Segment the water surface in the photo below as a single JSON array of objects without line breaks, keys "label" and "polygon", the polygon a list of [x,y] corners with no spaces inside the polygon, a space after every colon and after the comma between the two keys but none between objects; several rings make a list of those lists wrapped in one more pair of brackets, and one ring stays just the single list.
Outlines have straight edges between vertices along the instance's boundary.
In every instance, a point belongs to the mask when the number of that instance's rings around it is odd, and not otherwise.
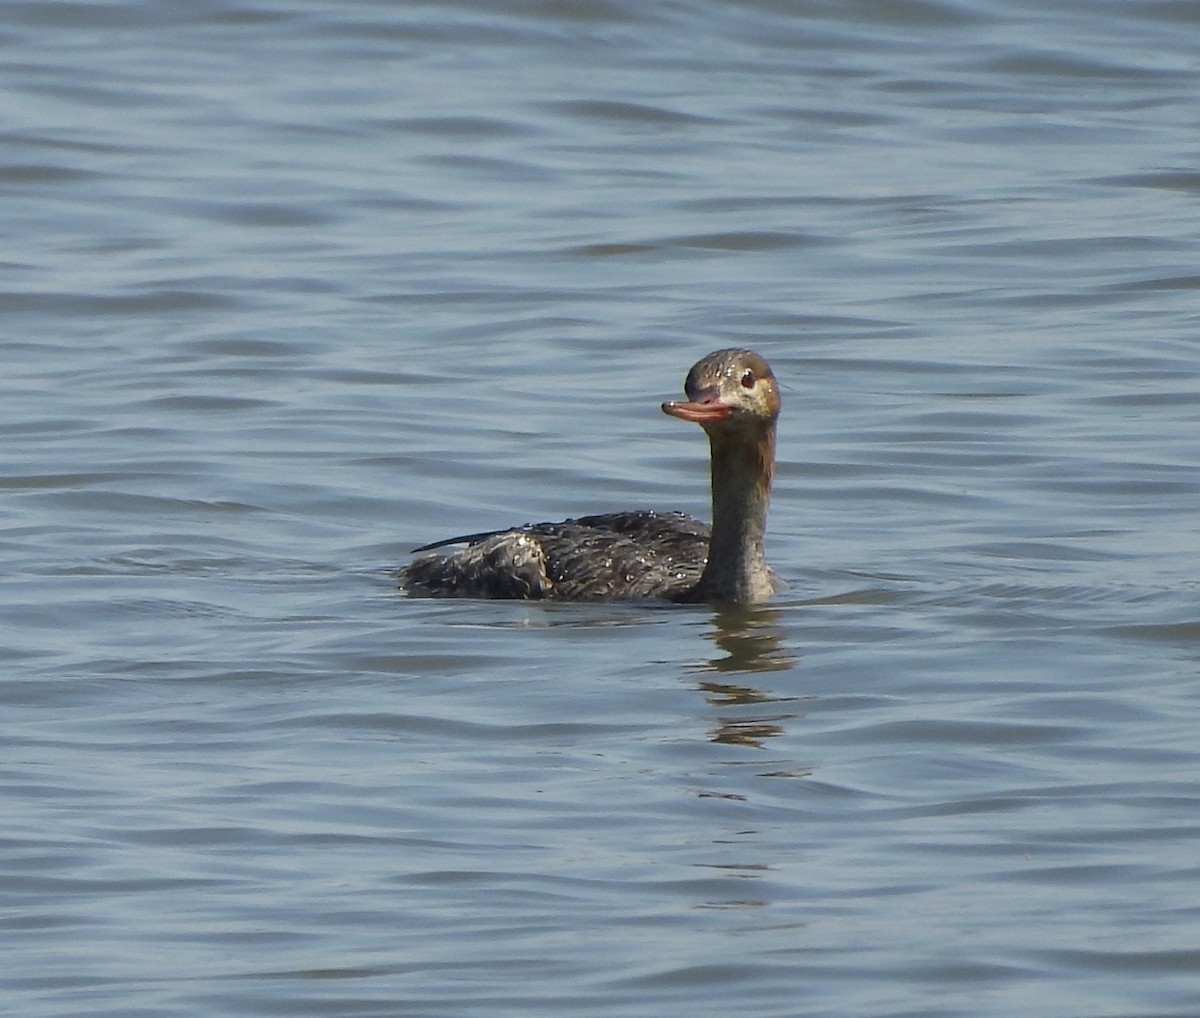
[{"label": "water surface", "polygon": [[[1193,1016],[1200,993],[1197,525],[1198,472],[1196,10],[1180,3],[802,2],[335,4],[294,1],[143,3],[11,3],[4,28],[0,298],[0,587],[5,835],[0,849],[5,997],[22,1016],[417,1015],[1043,1016]],[[696,358],[730,344],[760,350],[785,386],[769,556],[790,589],[762,610],[430,601],[403,597],[390,574],[413,546],[450,534],[615,508],[708,509],[703,435],[658,412]]]}]

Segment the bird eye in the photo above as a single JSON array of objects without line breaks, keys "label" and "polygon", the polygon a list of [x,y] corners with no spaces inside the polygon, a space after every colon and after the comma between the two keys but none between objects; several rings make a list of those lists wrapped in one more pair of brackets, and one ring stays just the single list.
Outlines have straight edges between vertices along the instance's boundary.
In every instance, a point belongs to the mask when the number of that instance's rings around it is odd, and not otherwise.
[{"label": "bird eye", "polygon": [[754,373],[750,370],[746,370],[741,377],[740,382],[742,386],[749,389],[754,387],[756,380]]}]

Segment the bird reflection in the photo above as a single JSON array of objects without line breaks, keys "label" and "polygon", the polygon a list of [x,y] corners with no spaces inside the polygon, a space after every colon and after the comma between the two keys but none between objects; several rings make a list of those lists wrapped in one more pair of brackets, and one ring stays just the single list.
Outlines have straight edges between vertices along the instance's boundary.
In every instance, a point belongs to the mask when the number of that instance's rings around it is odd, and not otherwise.
[{"label": "bird reflection", "polygon": [[[784,648],[783,633],[778,624],[780,612],[768,609],[737,609],[729,608],[714,613],[712,631],[706,635],[724,653],[698,666],[698,670],[724,675],[783,671],[794,667],[797,658]],[[784,733],[784,722],[795,719],[798,714],[774,710],[769,713],[724,713],[725,710],[796,701],[798,697],[778,697],[748,683],[718,681],[711,679],[701,679],[698,685],[709,703],[720,710],[711,737],[714,742],[762,748],[766,740]]]},{"label": "bird reflection", "polygon": [[788,670],[794,666],[796,658],[783,647],[783,633],[778,624],[781,612],[770,609],[750,609],[730,607],[715,612],[712,619],[713,627],[707,638],[715,642],[724,655],[711,659],[706,667],[716,672],[763,672]]}]

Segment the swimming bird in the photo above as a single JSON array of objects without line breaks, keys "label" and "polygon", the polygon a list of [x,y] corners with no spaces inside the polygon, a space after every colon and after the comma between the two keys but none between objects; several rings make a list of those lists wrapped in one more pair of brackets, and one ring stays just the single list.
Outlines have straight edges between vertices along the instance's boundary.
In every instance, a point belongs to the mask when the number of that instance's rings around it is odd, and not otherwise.
[{"label": "swimming bird", "polygon": [[687,400],[668,400],[661,405],[667,415],[699,424],[708,436],[711,454],[712,527],[683,513],[644,511],[610,513],[443,539],[413,550],[418,554],[463,543],[464,549],[417,558],[400,572],[402,587],[415,595],[575,601],[661,599],[666,601],[753,604],[767,600],[778,585],[762,554],[766,519],[775,465],[776,423],[780,408],[779,386],[766,360],[749,349],[721,349],[693,365],[683,385]]}]

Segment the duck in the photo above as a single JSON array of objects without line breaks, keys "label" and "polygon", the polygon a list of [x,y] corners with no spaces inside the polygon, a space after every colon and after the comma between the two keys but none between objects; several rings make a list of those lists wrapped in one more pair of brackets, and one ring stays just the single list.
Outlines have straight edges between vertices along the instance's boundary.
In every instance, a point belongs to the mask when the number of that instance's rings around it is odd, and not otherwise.
[{"label": "duck", "polygon": [[414,549],[414,554],[427,553],[400,570],[400,585],[409,595],[559,601],[641,601],[751,605],[766,602],[781,585],[766,562],[763,549],[771,490],[775,471],[776,425],[781,406],[779,386],[767,360],[749,349],[717,349],[692,365],[684,384],[685,400],[667,400],[660,405],[666,415],[699,425],[709,440],[711,467],[712,524],[706,524],[684,513],[643,510],[605,513],[441,539]]}]

